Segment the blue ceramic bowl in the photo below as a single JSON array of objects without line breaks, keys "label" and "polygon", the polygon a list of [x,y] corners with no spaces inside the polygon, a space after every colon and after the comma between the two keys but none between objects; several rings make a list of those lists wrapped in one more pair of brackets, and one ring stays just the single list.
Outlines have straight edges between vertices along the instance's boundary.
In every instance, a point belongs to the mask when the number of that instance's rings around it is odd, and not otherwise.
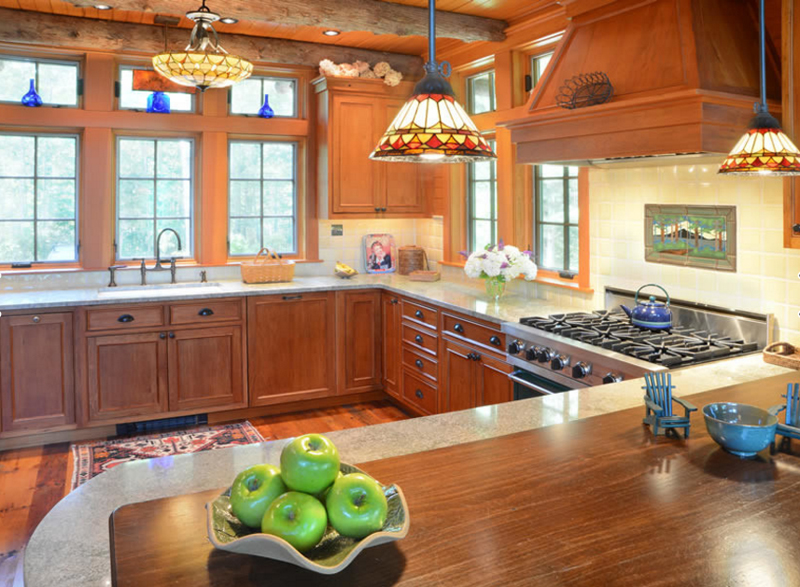
[{"label": "blue ceramic bowl", "polygon": [[760,408],[748,405],[735,403],[713,403],[704,406],[703,410],[706,426],[710,436],[725,450],[737,456],[744,458],[749,458],[768,447],[774,438],[778,421],[777,417]]}]

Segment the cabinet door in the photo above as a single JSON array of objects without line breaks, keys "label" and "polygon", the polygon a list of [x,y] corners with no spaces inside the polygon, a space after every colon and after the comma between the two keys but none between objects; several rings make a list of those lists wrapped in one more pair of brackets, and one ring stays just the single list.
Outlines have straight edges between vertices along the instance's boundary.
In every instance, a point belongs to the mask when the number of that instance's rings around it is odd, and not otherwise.
[{"label": "cabinet door", "polygon": [[[425,206],[424,195],[420,178],[420,166],[413,164],[394,164],[388,163],[382,165],[381,170],[383,174],[382,180],[384,197],[382,205],[388,214],[411,214],[417,215],[425,213]],[[384,123],[381,129],[386,129],[406,102],[402,101],[383,100],[380,105]]]},{"label": "cabinet door", "polygon": [[248,301],[248,372],[250,407],[334,395],[336,391],[335,353],[335,304],[333,293],[312,293],[304,294],[251,297]]},{"label": "cabinet door", "polygon": [[244,373],[242,349],[242,328],[238,326],[223,327],[170,332],[168,357],[169,371],[169,407],[171,411],[197,409],[218,406],[242,407],[244,395]]},{"label": "cabinet door", "polygon": [[0,395],[2,399],[2,431],[37,430],[75,424],[73,342],[72,313],[50,314],[13,316],[0,318]]},{"label": "cabinet door", "polygon": [[445,340],[443,344],[442,360],[443,364],[441,397],[445,400],[444,408],[439,411],[456,411],[476,407],[476,401],[475,362],[468,356],[475,351],[467,347]]},{"label": "cabinet door", "polygon": [[337,295],[337,329],[339,333],[339,367],[340,383],[339,390],[341,394],[356,393],[378,389],[381,383],[381,314],[380,307],[381,293],[376,291],[360,292],[340,291]]},{"label": "cabinet door", "polygon": [[381,298],[383,335],[382,340],[383,385],[385,391],[395,396],[399,396],[400,360],[401,336],[400,305],[397,295],[384,293]]},{"label": "cabinet door", "polygon": [[368,159],[384,129],[377,129],[376,110],[376,100],[365,97],[349,96],[334,96],[333,101],[333,110],[332,114],[333,134],[331,154],[332,213],[375,215],[382,201],[379,193],[380,169],[379,164]]},{"label": "cabinet door", "polygon": [[136,416],[151,416],[168,410],[168,383],[167,336],[165,331],[152,333],[100,336],[87,338],[87,362],[89,405],[89,418],[93,421],[111,420]]},{"label": "cabinet door", "polygon": [[513,385],[508,376],[512,371],[512,367],[503,361],[491,357],[484,353],[476,364],[478,370],[476,386],[478,390],[477,397],[479,405],[489,405],[507,402],[513,400]]}]

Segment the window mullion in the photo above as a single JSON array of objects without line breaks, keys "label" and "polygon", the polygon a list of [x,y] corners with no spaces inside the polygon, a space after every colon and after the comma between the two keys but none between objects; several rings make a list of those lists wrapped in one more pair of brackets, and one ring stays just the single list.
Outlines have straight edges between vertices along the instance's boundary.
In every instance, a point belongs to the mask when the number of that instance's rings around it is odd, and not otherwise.
[{"label": "window mullion", "polygon": [[[34,152],[33,195],[33,261],[39,261],[38,254],[38,164],[39,138],[34,136]],[[38,64],[36,64],[35,71],[38,72]]]}]

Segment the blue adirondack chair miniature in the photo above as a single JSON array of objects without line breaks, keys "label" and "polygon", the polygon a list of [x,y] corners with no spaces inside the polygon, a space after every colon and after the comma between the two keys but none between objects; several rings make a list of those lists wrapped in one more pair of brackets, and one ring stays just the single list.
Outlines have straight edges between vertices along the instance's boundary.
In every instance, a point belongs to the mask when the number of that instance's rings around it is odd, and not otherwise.
[{"label": "blue adirondack chair miniature", "polygon": [[[768,412],[773,415],[778,416],[780,412],[785,411],[785,419],[784,423],[779,422],[776,431],[776,440],[779,435],[783,437],[783,442],[788,443],[792,438],[796,439],[800,439],[800,383],[787,384],[787,393],[781,397],[786,398],[786,404],[778,405],[769,408]],[[775,451],[775,440],[770,447],[773,452]]]},{"label": "blue adirondack chair miniature", "polygon": [[[677,435],[676,429],[684,429],[684,438],[689,438],[690,426],[690,413],[698,409],[688,401],[672,396],[673,387],[671,381],[671,374],[659,373],[647,373],[645,377],[646,386],[642,388],[647,391],[644,399],[646,406],[646,416],[643,421],[647,425],[651,426],[654,436],[665,435],[671,430]],[[685,412],[684,416],[674,415],[672,405],[674,401],[684,408]]]}]

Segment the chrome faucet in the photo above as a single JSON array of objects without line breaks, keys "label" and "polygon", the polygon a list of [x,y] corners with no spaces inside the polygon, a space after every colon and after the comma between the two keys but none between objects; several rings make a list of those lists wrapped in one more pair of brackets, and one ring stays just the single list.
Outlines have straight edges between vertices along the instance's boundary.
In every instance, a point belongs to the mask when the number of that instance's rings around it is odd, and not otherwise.
[{"label": "chrome faucet", "polygon": [[163,267],[161,260],[161,239],[165,232],[169,232],[173,233],[177,241],[178,246],[178,250],[182,250],[182,243],[179,235],[173,228],[165,228],[158,233],[156,244],[156,261],[155,266],[151,269],[147,269],[145,259],[141,258],[135,260],[140,261],[141,285],[146,285],[146,274],[153,271],[157,272],[162,271],[169,270],[171,274],[171,284],[176,284],[176,257],[170,257],[170,267]]}]

